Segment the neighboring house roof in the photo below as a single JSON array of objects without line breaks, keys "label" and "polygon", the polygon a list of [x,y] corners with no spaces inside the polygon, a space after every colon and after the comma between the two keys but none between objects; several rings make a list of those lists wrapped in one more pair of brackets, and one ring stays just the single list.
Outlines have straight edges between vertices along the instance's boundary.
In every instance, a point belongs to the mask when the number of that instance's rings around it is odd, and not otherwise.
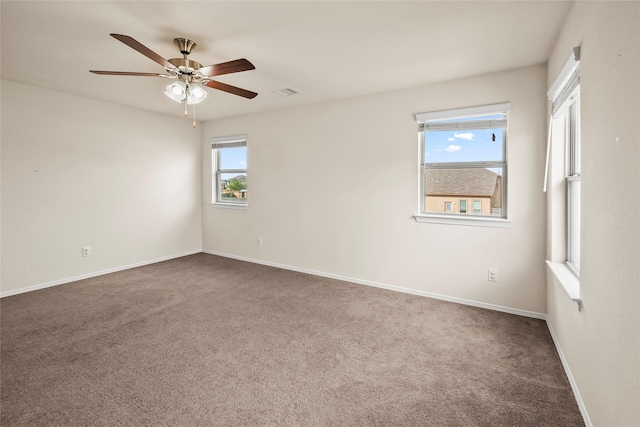
[{"label": "neighboring house roof", "polygon": [[237,175],[233,177],[226,180],[222,180],[225,182],[229,182],[235,179],[236,180],[240,182],[246,182],[246,175]]},{"label": "neighboring house roof", "polygon": [[456,195],[479,196],[493,196],[496,186],[496,181],[500,176],[492,171],[485,169],[428,169],[426,172],[426,195]]}]

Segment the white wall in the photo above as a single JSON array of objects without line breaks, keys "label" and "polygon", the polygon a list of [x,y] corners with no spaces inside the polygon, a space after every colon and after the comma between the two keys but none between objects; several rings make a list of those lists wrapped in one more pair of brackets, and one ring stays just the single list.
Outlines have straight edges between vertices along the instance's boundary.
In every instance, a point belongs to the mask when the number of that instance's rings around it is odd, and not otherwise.
[{"label": "white wall", "polygon": [[554,330],[587,412],[587,416],[595,426],[640,426],[640,319],[638,305],[640,301],[640,109],[640,2],[575,2],[549,62],[548,85],[552,83],[574,46],[580,45],[582,165],[581,296],[585,308],[579,313],[562,288],[550,273],[547,286],[549,326]]},{"label": "white wall", "polygon": [[[542,65],[528,68],[318,105],[206,122],[203,127],[203,248],[208,251],[383,284],[541,313],[546,309],[544,257],[545,253],[545,200],[541,190],[543,177],[546,118],[546,67]],[[412,216],[418,209],[418,136],[414,113],[496,103],[511,101],[508,194],[511,229],[502,229],[416,223]],[[248,133],[249,210],[243,211],[218,209],[209,205],[211,190],[209,137]],[[488,267],[498,268],[500,282],[487,282]],[[257,236],[263,237],[264,246],[256,245]]]},{"label": "white wall", "polygon": [[[200,131],[192,129],[189,121],[2,80],[2,99],[2,288],[4,293],[134,264],[201,250],[201,208]],[[92,246],[92,256],[81,258],[81,246]]]}]

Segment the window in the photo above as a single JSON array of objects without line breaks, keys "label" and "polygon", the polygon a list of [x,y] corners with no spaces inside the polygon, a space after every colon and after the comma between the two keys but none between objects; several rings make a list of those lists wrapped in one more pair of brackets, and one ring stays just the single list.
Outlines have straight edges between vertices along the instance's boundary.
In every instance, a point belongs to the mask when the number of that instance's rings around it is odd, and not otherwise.
[{"label": "window", "polygon": [[225,137],[211,139],[212,155],[212,203],[232,207],[246,207],[247,203],[247,139],[246,135],[241,135],[237,136]]},{"label": "window", "polygon": [[478,214],[482,213],[482,201],[480,200],[474,200],[473,203],[473,212],[474,214]]},{"label": "window", "polygon": [[[421,144],[420,215],[430,216],[445,215],[453,217],[463,214],[465,218],[476,217],[506,219],[507,132],[509,103],[417,114]],[[457,212],[445,202],[453,198],[458,199],[460,204]],[[467,208],[468,199],[473,200],[471,212]]]},{"label": "window", "polygon": [[580,270],[581,182],[580,81],[579,63],[580,59],[580,46],[574,48],[565,64],[547,94],[552,103],[547,152],[547,163],[545,173],[544,191],[548,190],[550,194],[547,198],[550,217],[550,257],[547,264],[557,280],[576,304],[580,312],[582,305],[580,294]]},{"label": "window", "polygon": [[[549,144],[548,150],[552,150],[556,154],[551,165],[547,164],[547,169],[551,166],[553,170],[563,170],[564,192],[562,199],[563,204],[557,203],[551,206],[552,214],[557,217],[565,216],[566,223],[562,230],[563,236],[552,235],[552,240],[557,243],[562,240],[564,248],[564,260],[566,265],[575,276],[579,277],[580,269],[580,240],[581,182],[581,149],[580,118],[580,83],[579,64],[580,48],[576,47],[556,80],[547,94],[552,101],[552,116],[550,121]],[[555,250],[556,254],[552,254],[552,258],[558,258],[558,253],[563,250]]]},{"label": "window", "polygon": [[448,213],[452,212],[452,204],[453,206],[452,202],[445,202],[445,212],[450,212]]},{"label": "window", "polygon": [[467,213],[467,200],[459,200],[460,213]]}]

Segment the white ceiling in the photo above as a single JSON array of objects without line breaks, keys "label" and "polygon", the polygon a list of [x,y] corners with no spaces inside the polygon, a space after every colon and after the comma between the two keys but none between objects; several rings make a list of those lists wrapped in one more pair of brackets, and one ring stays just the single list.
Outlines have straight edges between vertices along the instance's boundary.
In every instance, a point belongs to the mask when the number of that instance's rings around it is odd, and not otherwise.
[{"label": "white ceiling", "polygon": [[[217,80],[260,93],[253,101],[209,88],[209,98],[197,107],[197,119],[202,120],[265,111],[364,95],[526,66],[545,62],[571,6],[572,1],[325,1],[210,1],[206,2],[106,1],[33,2],[3,0],[1,4],[1,78],[176,116],[182,115],[182,107],[162,95],[168,80],[150,77],[101,76],[88,73],[89,69],[164,73],[163,67],[108,35],[114,33],[129,35],[166,59],[182,56],[172,41],[177,37],[189,38],[198,43],[189,58],[207,65],[245,57],[256,66],[256,70],[221,76]],[[299,94],[283,98],[272,92],[282,88],[294,88]]]}]

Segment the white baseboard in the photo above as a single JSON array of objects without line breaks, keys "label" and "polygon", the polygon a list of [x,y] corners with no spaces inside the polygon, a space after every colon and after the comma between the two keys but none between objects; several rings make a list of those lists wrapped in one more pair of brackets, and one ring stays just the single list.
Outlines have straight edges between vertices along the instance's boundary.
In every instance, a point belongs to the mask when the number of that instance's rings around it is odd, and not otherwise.
[{"label": "white baseboard", "polygon": [[37,290],[81,280],[116,272],[156,263],[202,252],[202,250],[191,251],[172,255],[155,259],[112,268],[82,275],[61,279],[45,283],[30,286],[17,289],[0,292],[0,298],[6,297],[19,294]]},{"label": "white baseboard", "polygon": [[578,388],[576,381],[572,374],[570,367],[561,347],[557,336],[547,316],[544,316],[553,341],[569,381],[577,403],[586,427],[592,427],[593,425],[588,414],[587,410]]},{"label": "white baseboard", "polygon": [[527,317],[546,320],[546,315],[541,313],[481,302],[454,297],[407,288],[370,281],[302,268],[244,257],[215,251],[203,250],[204,253],[235,259],[248,262],[270,266],[303,273],[345,281],[369,286],[411,294],[471,306]]}]

